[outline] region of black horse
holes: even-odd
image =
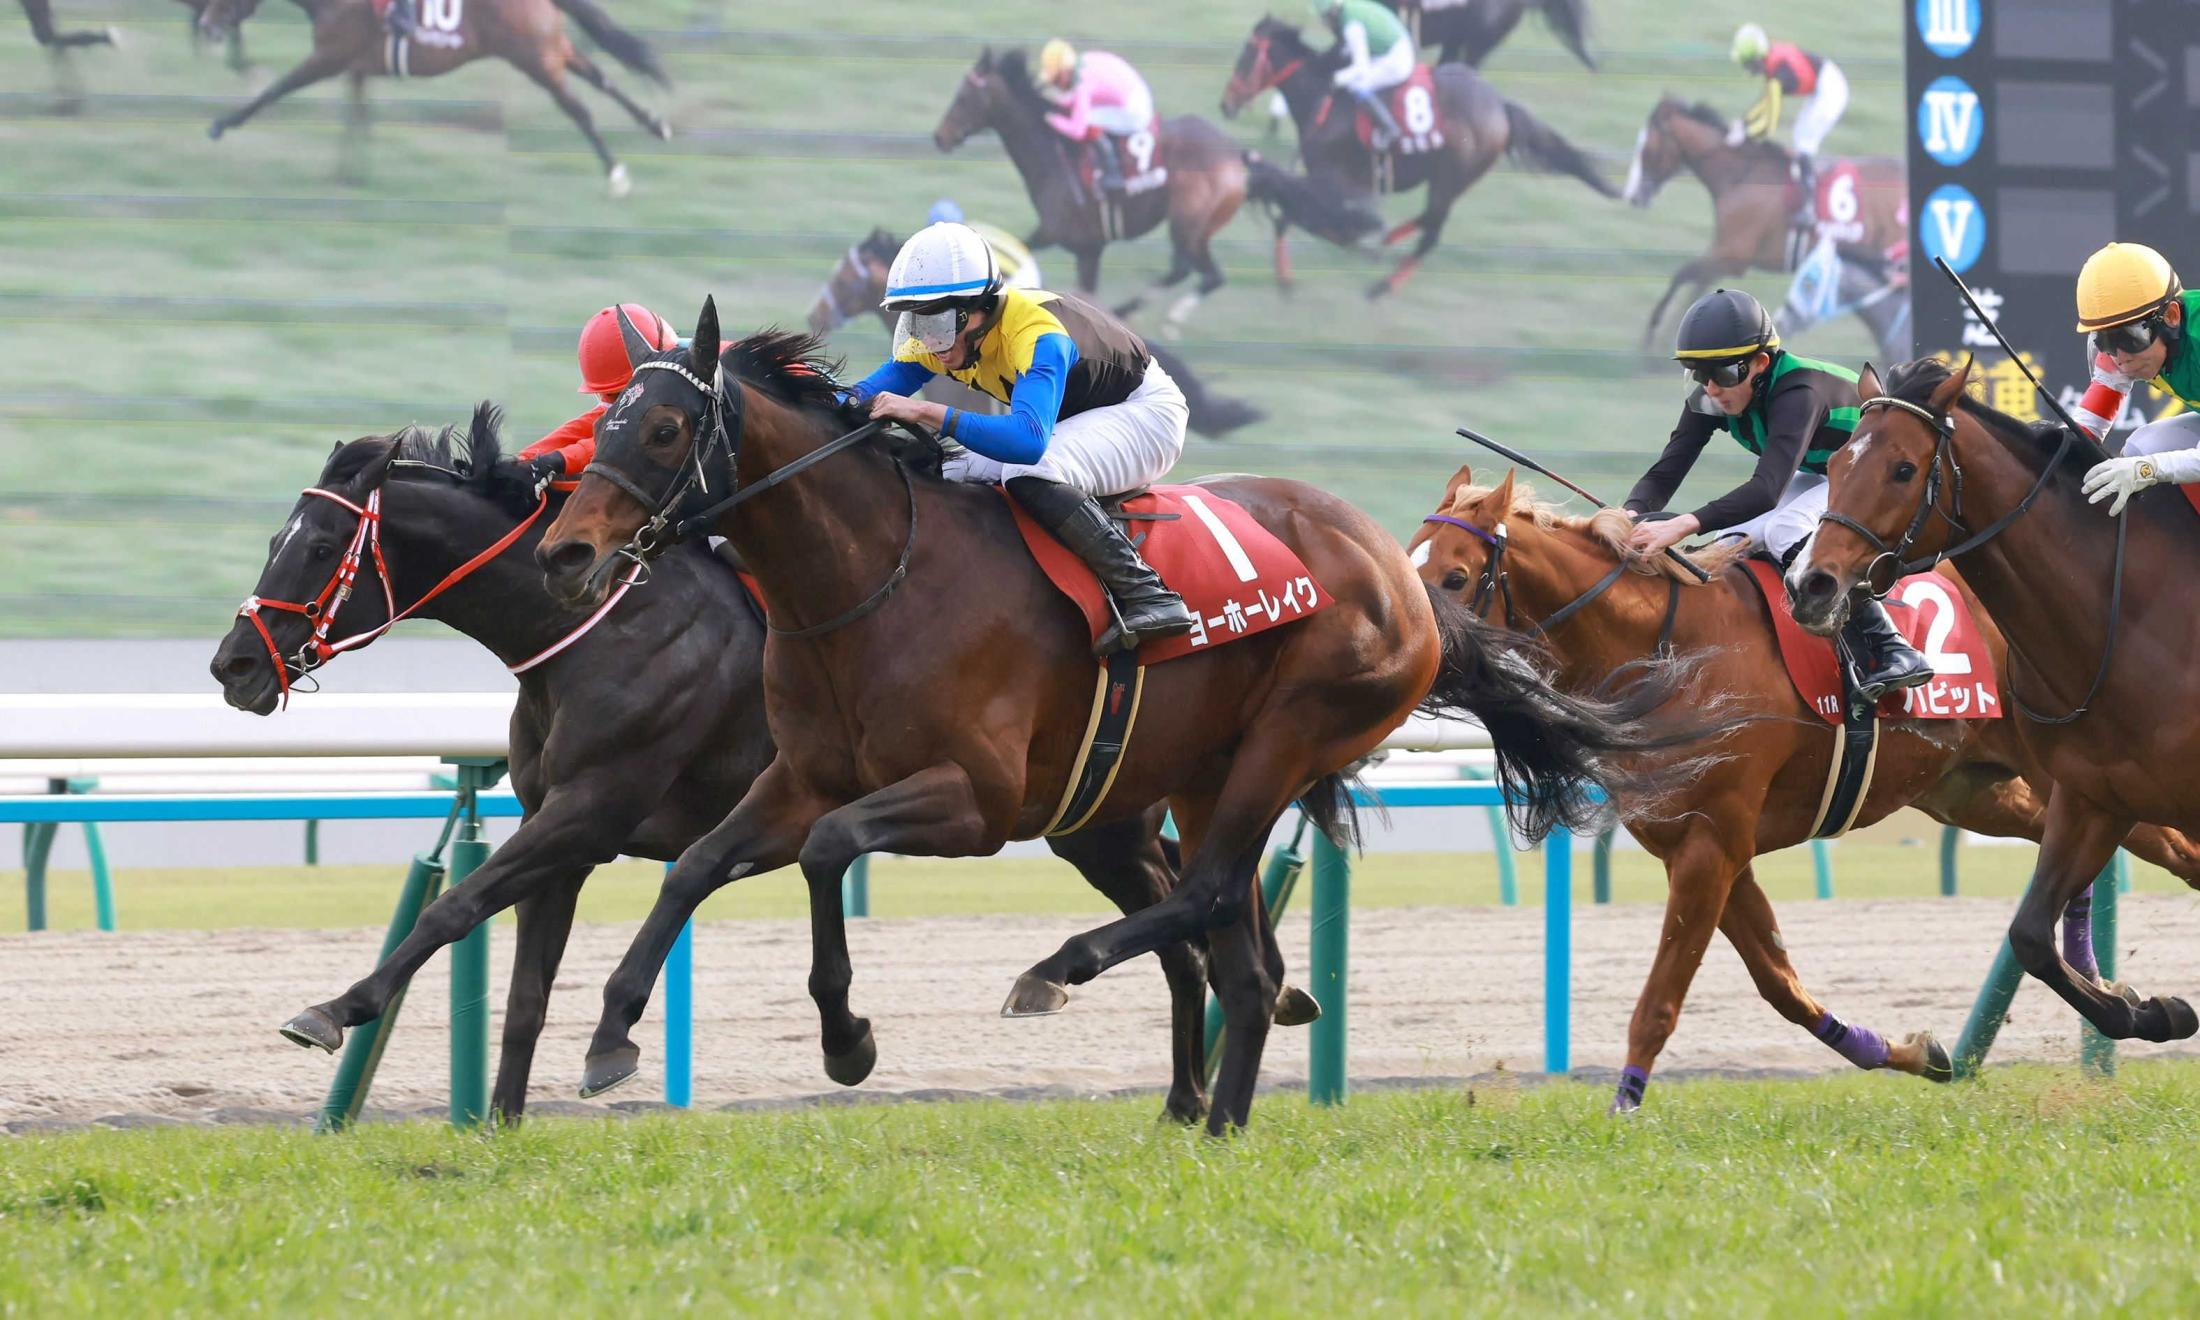
[[[701,547],[679,547],[656,561],[650,577],[561,652],[522,673],[510,737],[510,779],[527,815],[518,829],[470,878],[438,898],[389,960],[337,998],[304,1010],[282,1028],[293,1042],[336,1050],[344,1029],[376,1019],[427,958],[500,911],[518,905],[518,939],[492,1107],[507,1122],[522,1115],[531,1063],[581,886],[593,867],[623,854],[670,861],[728,813],[775,754],[761,690],[766,624],[733,570]],[[416,428],[339,445],[275,538],[255,591],[267,633],[241,615],[210,665],[231,705],[263,716],[315,661],[308,618],[268,602],[312,602],[338,574],[371,496],[377,500],[390,600],[418,600],[520,525],[539,501],[513,464],[499,465],[498,410],[483,403],[465,436]],[[532,554],[550,517],[545,512],[499,553],[418,610],[478,640],[509,666],[520,666],[571,636],[589,616],[550,597]],[[1049,842],[1126,913],[1149,906],[1171,890],[1176,872],[1155,812]],[[1205,1113],[1202,1055],[1205,953],[1183,944],[1160,955],[1172,995],[1172,1081],[1165,1112],[1188,1123]],[[373,554],[364,554],[355,589],[328,629],[328,643],[377,634],[390,616]],[[867,1074],[876,1054],[834,1072],[834,1080],[853,1086]],[[647,657],[646,678],[632,676],[636,657]]]
[[[1408,23],[1419,44],[1440,47],[1439,62],[1458,62],[1478,67],[1498,44],[1508,37],[1531,7],[1539,8],[1558,39],[1584,65],[1593,70],[1597,67],[1586,47],[1589,14],[1585,0],[1407,0],[1383,0]]]

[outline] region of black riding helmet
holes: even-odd
[[[1747,375],[1748,365],[1757,353],[1779,348],[1779,336],[1769,312],[1752,296],[1740,290],[1718,289],[1697,300],[1682,317],[1676,339],[1675,358],[1701,383],[1716,383],[1722,386],[1736,385]]]

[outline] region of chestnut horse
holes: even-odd
[[[375,552],[357,555],[357,587],[328,613],[330,646],[357,650],[387,628],[395,601],[457,629],[522,671],[511,727],[510,776],[526,814],[520,826],[469,879],[437,898],[390,957],[337,998],[304,1009],[281,1028],[292,1042],[335,1051],[348,1028],[381,1018],[428,956],[516,904],[517,936],[492,1111],[509,1123],[522,1117],[533,1056],[582,885],[594,867],[622,855],[671,860],[735,806],[774,753],[762,703],[763,619],[728,568],[695,544],[657,560],[646,586],[630,591],[597,623],[548,595],[533,559],[546,512],[525,476],[502,464],[496,409],[481,406],[465,438],[415,429],[340,444],[273,542],[252,598],[260,603],[313,601],[338,577],[370,500],[377,516]],[[322,664],[307,615],[271,606],[259,612],[268,634],[240,616],[217,650],[211,669],[231,706],[267,716],[291,683]],[[1156,811],[1048,841],[1126,913],[1160,900],[1175,880]],[[1172,996],[1172,1080],[1165,1113],[1187,1123],[1203,1114],[1204,955],[1194,945],[1177,945],[1160,955]],[[619,659],[638,652],[650,658],[641,682],[628,683]]]
[[[2181,997],[2147,998],[2074,969],[2058,954],[2052,936],[2055,915],[2097,875],[2137,820],[2200,831],[2200,792],[2191,770],[2200,760],[2200,691],[2190,692],[2200,631],[2184,590],[2189,568],[2200,569],[2200,523],[2178,489],[2163,487],[2139,493],[2116,519],[2086,502],[2079,480],[2105,453],[2091,438],[2069,430],[2033,429],[1964,395],[1971,373],[1928,358],[1895,369],[1884,384],[1868,366],[1859,378],[1864,410],[1854,437],[1829,463],[1830,501],[1810,550],[1790,568],[1787,580],[1799,622],[1830,635],[1844,623],[1852,590],[1873,590],[1893,566],[1954,560],[2006,634],[2014,660],[2004,695],[2026,749],[2052,776],[2042,849],[2008,934],[2016,959],[2110,1039],[2174,1040],[2195,1035],[2200,1019]],[[2144,568],[2126,580],[2126,555]]]
[[[1167,184],[1121,200],[1119,229],[1079,177],[1079,150],[1044,121],[1053,108],[1038,91],[1020,48],[996,54],[987,47],[963,79],[933,133],[936,148],[947,153],[982,131],[996,132],[1023,182],[1040,222],[1025,241],[1031,249],[1061,246],[1076,259],[1078,292],[1096,295],[1102,251],[1108,242],[1134,239],[1167,221],[1171,250],[1170,268],[1152,287],[1117,310],[1126,313],[1198,273],[1197,289],[1176,297],[1167,310],[1163,332],[1173,338],[1203,299],[1226,281],[1210,249],[1213,238],[1234,216],[1245,200],[1247,170],[1238,147],[1215,125],[1194,115],[1157,119],[1154,132]],[[1092,149],[1113,149],[1105,138]]]
[[[1426,520],[1414,546],[1424,580],[1519,627],[1545,630],[1561,662],[1560,681],[1579,690],[1594,690],[1614,671],[1670,645],[1695,650],[1703,657],[1692,680],[1698,693],[1721,693],[1760,719],[1723,744],[1724,759],[1669,798],[1664,818],[1632,823],[1631,832],[1668,870],[1669,891],[1661,940],[1630,1024],[1626,1067],[1613,1108],[1633,1109],[1676,1020],[1715,926],[1725,932],[1767,1003],[1862,1067],[1884,1066],[1944,1083],[1952,1077],[1947,1053],[1928,1031],[1888,1043],[1882,1063],[1877,1033],[1842,1025],[1803,985],[1789,961],[1771,904],[1752,874],[1753,857],[1804,842],[1819,812],[1837,731],[1809,710],[1786,673],[1762,594],[1738,565],[1738,544],[1697,553],[1696,562],[1712,574],[1707,585],[1665,556],[1647,562],[1621,553],[1633,524],[1618,509],[1569,518],[1506,478],[1494,489],[1473,486],[1470,468],[1461,467],[1439,512]],[[2048,782],[2009,718],[1959,721],[1888,721],[1878,744],[1875,776],[1855,821],[1861,826],[1910,805],[1947,824],[1990,835],[2041,840]],[[2200,850],[2176,833],[2141,825],[2124,845],[2190,881],[2200,881]],[[1948,592],[1970,601],[2005,694],[2010,690],[2006,647],[1959,577],[1944,570]],[[2064,927],[2073,954],[2091,960],[2083,917]]]
[[[798,862],[812,891],[813,974],[828,1056],[869,1050],[870,1026],[847,1008],[851,974],[837,894],[844,867],[862,852],[974,857],[1043,832],[1068,788],[1093,703],[1096,671],[1084,618],[1033,562],[1000,491],[913,471],[920,460],[868,442],[883,429],[846,407],[811,338],[767,333],[721,351],[717,312],[706,301],[690,347],[653,356],[599,427],[599,453],[537,551],[554,593],[574,601],[598,600],[632,557],[648,557],[672,534],[710,529],[731,539],[774,604],[765,659],[766,706],[779,753],[733,814],[684,853],[607,989],[581,1090],[593,1095],[633,1074],[639,1052],[629,1036],[679,930],[698,902],[726,882]],[[1334,602],[1303,619],[1146,670],[1136,732],[1094,819],[1119,820],[1168,799],[1182,834],[1185,871],[1169,899],[1069,943],[1020,977],[1003,1011],[1013,1017],[1059,1011],[1074,986],[1124,960],[1204,935],[1227,1033],[1208,1120],[1212,1133],[1245,1124],[1282,971],[1257,894],[1257,857],[1279,817],[1296,799],[1333,838],[1350,832],[1349,769],[1417,708],[1473,713],[1490,732],[1519,825],[1530,834],[1595,815],[1591,785],[1628,795],[1648,786],[1610,767],[1616,753],[1658,741],[1647,717],[1681,684],[1680,665],[1654,666],[1644,683],[1612,702],[1566,696],[1542,681],[1533,644],[1486,623],[1419,583],[1397,542],[1357,508],[1299,482],[1240,476],[1207,479],[1292,549]],[[937,447],[917,451],[936,471]]]
[[[542,88],[580,129],[601,161],[612,197],[624,196],[632,187],[625,167],[606,147],[585,104],[566,85],[568,71],[615,101],[646,129],[662,139],[671,137],[670,125],[612,82],[597,64],[568,40],[563,19],[569,17],[623,65],[665,86],[670,82],[652,48],[615,22],[591,0],[441,0],[433,6],[448,30],[431,17],[427,0],[420,6],[421,32],[405,45],[399,68],[390,63],[397,48],[372,0],[294,0],[311,18],[312,53],[245,105],[214,120],[207,133],[216,140],[274,102],[303,88],[341,74],[350,81],[346,140],[355,141],[365,124],[364,81],[375,76],[433,77],[483,58],[501,58]],[[198,26],[211,39],[233,32],[257,10],[260,0],[207,0]]]
[[[1453,205],[1503,156],[1572,176],[1607,198],[1619,195],[1585,154],[1522,106],[1502,95],[1479,72],[1464,64],[1439,64],[1433,71],[1435,94],[1431,126],[1443,133],[1443,145],[1418,154],[1379,156],[1361,143],[1352,128],[1353,101],[1336,93],[1331,79],[1345,57],[1339,46],[1316,52],[1298,28],[1270,17],[1259,20],[1241,51],[1223,96],[1222,111],[1230,117],[1262,91],[1280,90],[1295,121],[1307,174],[1296,179],[1263,162],[1255,166],[1254,190],[1276,213],[1275,261],[1279,280],[1290,279],[1285,242],[1288,225],[1295,223],[1334,243],[1351,244],[1381,226],[1375,203],[1377,171],[1389,159],[1388,192],[1409,192],[1426,184],[1429,198],[1422,214],[1391,229],[1383,239],[1385,247],[1418,231],[1418,244],[1390,275],[1367,290],[1371,299],[1396,291],[1436,246]]]
[[[1653,310],[1644,329],[1643,346],[1651,345],[1668,307],[1685,286],[1684,307],[1715,283],[1735,279],[1753,270],[1783,272],[1792,268],[1789,245],[1796,204],[1791,189],[1794,157],[1787,148],[1766,139],[1728,145],[1728,118],[1706,103],[1689,104],[1668,94],[1656,104],[1639,134],[1623,194],[1635,207],[1647,208],[1661,186],[1684,168],[1693,173],[1711,194],[1715,229],[1707,252],[1678,268]],[[1902,161],[1875,156],[1844,158],[1858,170],[1860,189],[1853,199],[1855,236],[1842,242],[1845,253],[1885,254],[1907,241],[1906,175]],[[1821,166],[1821,178],[1834,162],[1830,159]]]

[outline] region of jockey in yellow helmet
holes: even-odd
[[[2200,304],[2200,293],[2186,291],[2168,261],[2151,246],[2112,242],[2089,257],[2080,272],[2077,288],[2078,330],[2087,334],[2093,354],[2092,381],[2073,417],[2094,436],[2105,441],[2137,382],[2149,381],[2190,408],[2200,408],[2200,354],[2188,332]],[[2132,495],[2156,483],[2200,483],[2200,412],[2186,411],[2139,427],[2124,444],[2122,456],[2099,463],[2085,477],[2084,490],[2095,504],[2110,500],[2109,514],[2119,515]]]

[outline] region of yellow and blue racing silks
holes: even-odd
[[[1059,419],[1125,401],[1142,382],[1151,356],[1142,340],[1113,317],[1077,298],[1040,290],[1009,289],[1002,291],[994,325],[979,342],[976,360],[970,367],[945,374],[1010,406],[1005,415],[978,415],[950,408],[943,433],[977,453],[1005,464],[1028,465],[1041,458]],[[850,400],[860,403],[882,392],[913,395],[945,368],[938,358],[911,343],[897,346],[896,357],[854,385]]]

